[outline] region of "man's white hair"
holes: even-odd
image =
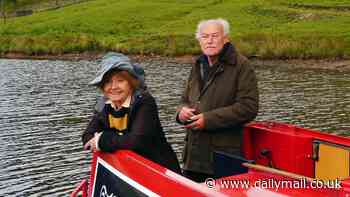
[[[223,27],[224,35],[224,36],[228,36],[229,35],[230,27],[229,22],[228,24],[227,20],[220,18],[216,19],[203,20],[198,23],[197,28],[195,35],[198,40],[201,36],[202,29],[208,25],[213,24],[221,25]]]

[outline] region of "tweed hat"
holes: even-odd
[[[100,65],[101,66],[94,80],[89,83],[89,85],[92,85],[97,86],[102,82],[103,78],[107,72],[112,70],[113,69],[123,70],[128,72],[130,74],[137,79],[139,79],[138,75],[135,71],[134,67],[131,62],[129,58],[123,54],[120,53],[110,52],[103,56]]]

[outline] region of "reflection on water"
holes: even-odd
[[[86,85],[92,79],[97,68],[96,63],[84,61],[77,62],[57,61],[0,60],[0,192],[1,196],[15,195],[20,196],[52,196],[67,195],[79,181],[88,176],[90,154],[82,151],[80,136],[88,121],[97,95],[95,88]],[[349,135],[350,129],[350,73],[322,70],[295,69],[286,67],[264,67],[256,67],[259,82],[260,98],[260,111],[257,120],[276,120],[295,124],[327,132],[334,132],[344,135]],[[190,66],[171,63],[150,61],[142,63],[146,70],[148,87],[158,101],[161,119],[169,140],[179,157],[183,144],[184,131],[173,120],[176,107],[179,101],[184,82],[187,78]]]

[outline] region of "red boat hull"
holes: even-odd
[[[350,144],[350,138],[337,136],[301,128],[286,124],[277,123],[257,122],[246,126],[244,132],[244,145],[243,150],[245,158],[255,161],[255,164],[245,164],[248,168],[248,172],[214,180],[210,180],[206,183],[198,184],[152,162],[130,151],[122,150],[112,154],[97,152],[94,153],[91,168],[91,175],[89,180],[88,191],[85,191],[88,196],[95,196],[103,192],[110,195],[111,190],[106,187],[102,189],[97,187],[97,179],[100,167],[106,167],[112,174],[116,175],[123,185],[130,186],[139,196],[178,196],[182,194],[189,196],[345,196],[350,196],[350,179],[347,177],[335,181],[339,181],[331,185],[324,185],[325,181],[318,182],[315,178],[319,173],[315,168],[319,165],[315,159],[315,148],[318,143],[324,143],[339,145],[346,151]],[[80,190],[86,190],[87,183],[81,183],[72,194],[72,196],[76,195]],[[114,194],[116,197],[121,195]],[[264,155],[265,151],[268,156]],[[121,190],[117,191],[126,192]]]

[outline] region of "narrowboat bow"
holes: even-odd
[[[109,197],[126,196],[177,196],[181,195],[192,196],[285,196],[331,196],[346,197],[350,196],[350,138],[333,135],[282,123],[272,122],[254,122],[244,127],[243,139],[244,143],[243,152],[244,158],[237,156],[218,152],[214,154],[215,176],[211,179],[207,179],[205,183],[196,183],[138,155],[133,152],[124,150],[111,154],[107,153],[95,152],[93,156],[89,181],[83,180],[70,195],[73,196],[80,195],[84,197],[89,196]]]

